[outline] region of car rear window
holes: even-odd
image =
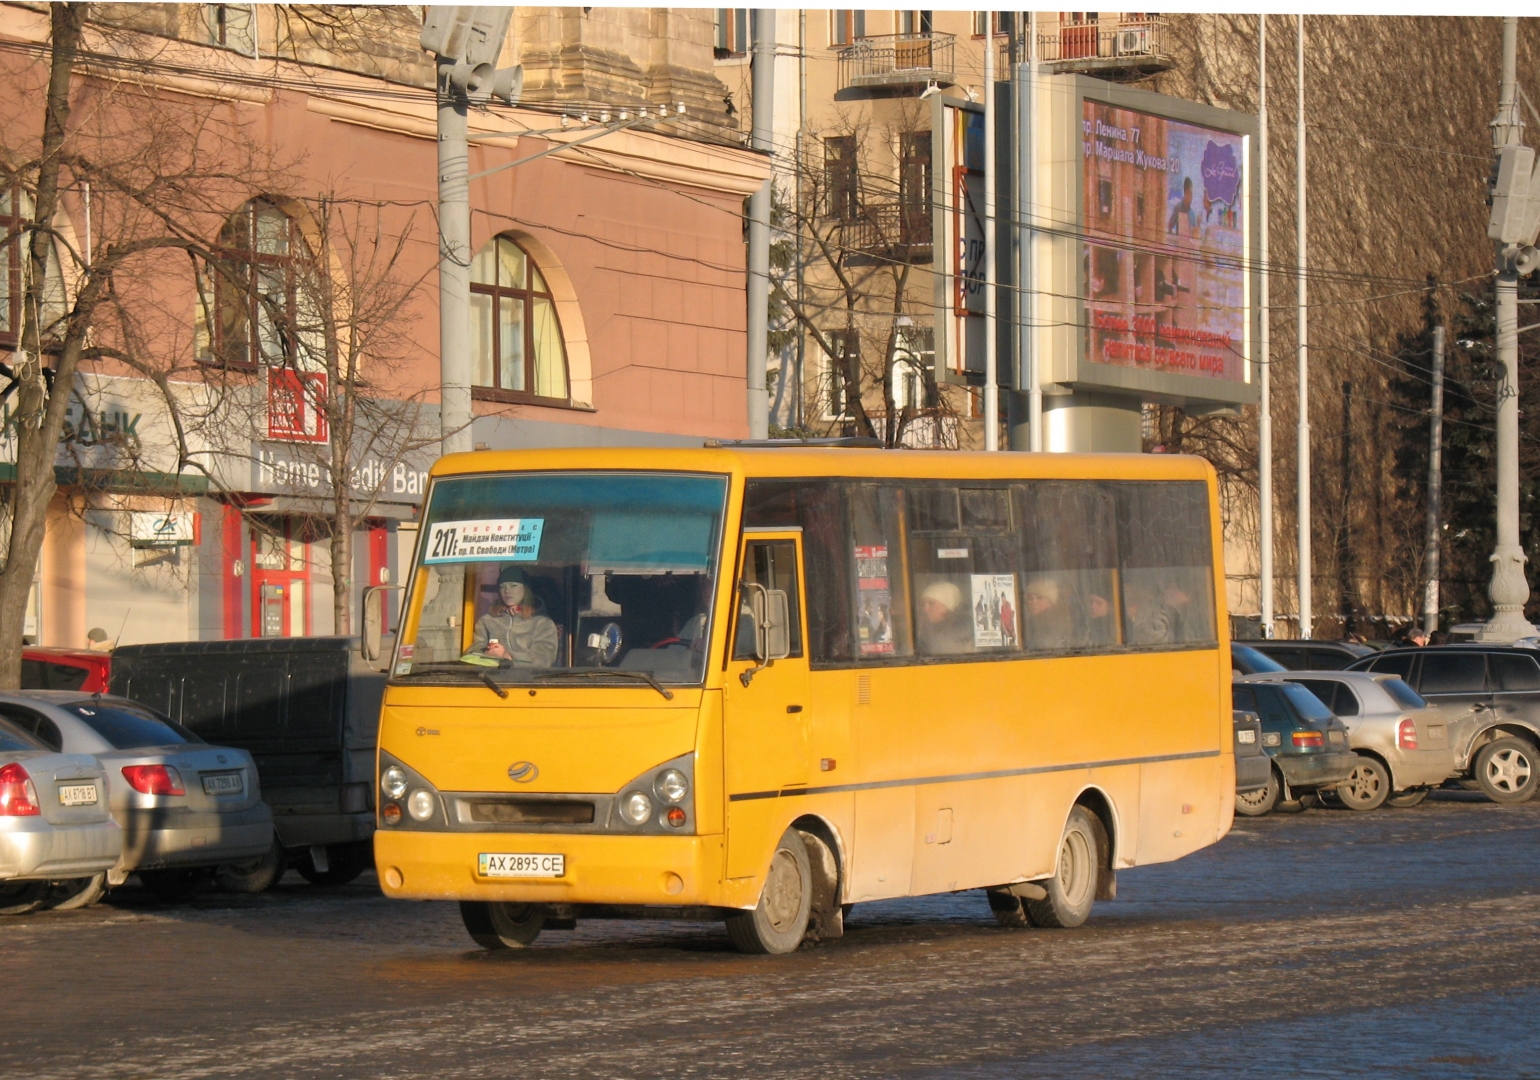
[[[1464,693],[1468,694],[1485,692],[1486,655],[1478,652],[1439,653],[1431,652],[1423,655],[1418,691],[1423,695]]]
[[[87,701],[62,706],[65,710],[83,721],[117,750],[203,742],[200,738],[179,724],[146,708],[124,704]]]
[[[1294,683],[1286,683],[1280,687],[1297,713],[1308,720],[1321,721],[1330,721],[1333,717],[1333,713],[1317,696],[1305,687]]]
[[[1524,654],[1487,654],[1493,681],[1498,690],[1507,692],[1540,690],[1540,664],[1532,657]]]
[[[1379,680],[1379,684],[1395,701],[1399,705],[1406,708],[1421,708],[1426,707],[1428,703],[1404,681],[1399,677],[1392,677]]]
[[[1232,660],[1239,666],[1244,665],[1244,674],[1279,672],[1287,669],[1271,657],[1253,647],[1232,643]]]
[[[1355,659],[1334,649],[1314,648],[1303,649],[1308,667],[1315,670],[1340,670],[1345,668]]]
[[[20,730],[6,720],[0,719],[0,752],[13,752],[43,750],[47,748],[33,736]]]
[[[24,658],[22,662],[21,690],[62,690],[73,691],[81,689],[91,672],[87,667]]]

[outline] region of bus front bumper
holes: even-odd
[[[498,901],[528,903],[647,905],[742,905],[737,896],[725,897],[721,880],[723,865],[723,836],[610,836],[604,835],[399,831],[382,828],[374,834],[375,859],[381,888],[388,897],[408,899]],[[563,855],[564,866],[560,878],[483,877],[479,871],[482,854]]]

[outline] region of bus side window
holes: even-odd
[[[1019,557],[1023,571],[1025,592],[1022,636],[1028,651],[1056,651],[1117,645],[1120,640],[1117,612],[1118,602],[1114,517],[1111,495],[1101,486],[1090,482],[1041,481],[1015,485],[1014,494],[1018,512]]]
[[[1216,641],[1208,492],[1206,483],[1160,481],[1113,483],[1117,506],[1119,553],[1122,570],[1124,639],[1130,645],[1183,644],[1208,644]]]
[[[851,513],[851,532],[848,552],[852,567],[851,579],[855,590],[853,604],[859,657],[875,659],[913,655],[913,629],[909,615],[911,606],[903,526],[902,490],[896,485],[848,484]]]

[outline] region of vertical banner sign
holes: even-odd
[[[277,441],[324,443],[329,439],[323,406],[326,396],[326,374],[322,372],[303,372],[285,368],[269,368],[267,374],[267,438]]]
[[[1239,383],[1249,382],[1247,316],[1246,136],[1084,99],[1082,106],[1084,261],[1088,361]]]
[[[985,363],[985,226],[983,201],[984,159],[984,120],[981,108],[946,100],[939,108],[939,138],[933,142],[933,156],[939,156],[937,214],[934,270],[945,283],[945,298],[936,296],[937,379],[954,382],[982,379]]]

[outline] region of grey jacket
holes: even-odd
[[[484,652],[490,639],[495,638],[507,652],[514,665],[532,667],[550,667],[555,663],[559,649],[559,633],[553,621],[543,614],[521,615],[506,610],[499,613],[490,613],[481,617],[476,623],[471,651]]]

